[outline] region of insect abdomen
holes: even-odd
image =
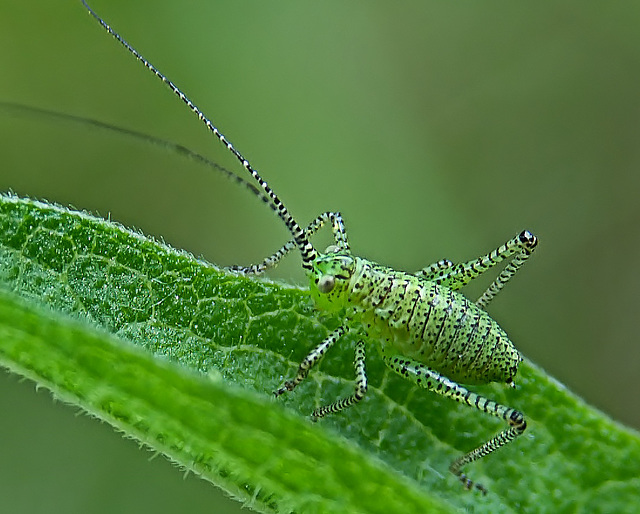
[[[460,293],[410,274],[396,271],[363,260],[358,264],[363,267],[355,276],[359,278],[352,283],[351,302],[362,321],[365,329],[371,336],[381,338],[385,344],[391,344],[403,355],[425,364],[455,381],[468,384],[476,384],[492,382],[512,382],[521,358],[505,332],[486,312],[475,305]]]

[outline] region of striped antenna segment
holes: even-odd
[[[302,267],[308,270],[312,268],[312,262],[317,256],[317,252],[306,236],[304,231],[291,215],[282,202],[266,182],[235,147],[225,137],[201,111],[179,88],[157,69],[114,30],[87,4],[85,0],[81,0],[86,9],[102,26],[112,36],[123,46],[140,62],[165,84],[169,87],[169,89],[181,99],[198,118],[240,162],[244,168],[248,171],[271,201],[274,210],[282,220],[290,231],[297,246],[300,250],[303,262]]]

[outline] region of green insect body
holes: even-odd
[[[343,254],[329,254],[318,258],[318,268],[324,268],[319,275],[313,274],[311,289],[317,304],[329,309],[345,309],[345,317],[358,323],[372,340],[381,340],[385,349],[392,348],[407,357],[424,364],[453,380],[468,384],[481,384],[492,382],[512,383],[521,358],[506,334],[491,317],[461,294],[434,281],[372,263],[364,259]],[[316,278],[320,281],[323,276],[335,276],[334,294],[320,292],[314,287]],[[325,263],[339,263],[338,269],[327,272]]]
[[[486,255],[468,262],[455,264],[447,260],[439,261],[416,273],[397,271],[353,255],[350,250],[342,217],[339,213],[324,212],[303,229],[293,218],[279,198],[251,165],[184,94],[108,25],[82,0],[89,13],[139,61],[159,78],[183,101],[238,160],[255,182],[250,183],[226,170],[220,170],[243,184],[272,208],[289,230],[293,238],[261,263],[247,267],[237,266],[228,269],[238,273],[258,275],[277,265],[282,258],[294,249],[300,251],[303,267],[309,278],[311,295],[318,308],[334,311],[343,316],[344,322],[310,352],[300,364],[296,376],[275,391],[276,397],[296,388],[331,347],[351,330],[366,337],[367,341],[379,341],[383,360],[390,369],[419,386],[504,420],[508,427],[475,449],[455,460],[449,468],[468,489],[474,487],[486,494],[485,488],[469,479],[462,469],[465,465],[490,454],[521,435],[527,427],[523,413],[467,390],[462,384],[484,384],[497,381],[512,386],[521,357],[507,335],[485,310],[487,305],[520,268],[536,248],[537,238],[526,230]],[[340,411],[361,401],[366,396],[365,343],[361,338],[356,344],[354,361],[355,385],[353,394],[317,408],[311,414],[313,420]],[[472,280],[503,261],[507,264],[479,299],[473,303],[458,291]],[[323,253],[317,251],[309,238],[326,224],[332,227],[335,243]]]

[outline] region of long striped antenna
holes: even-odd
[[[197,152],[181,144],[151,135],[108,123],[92,118],[60,112],[13,102],[0,101],[0,112],[24,117],[30,116],[42,121],[67,122],[113,133],[176,153],[220,174],[247,189],[276,212],[275,207],[261,189],[235,172],[226,168]]]
[[[304,231],[291,215],[282,202],[266,182],[244,157],[189,98],[171,81],[157,69],[114,30],[87,4],[85,0],[81,0],[86,9],[100,24],[110,34],[140,62],[165,84],[169,87],[169,89],[181,99],[198,118],[237,159],[259,185],[271,202],[273,209],[283,221],[291,233],[295,242],[301,253],[303,268],[308,270],[312,269],[312,262],[317,258],[317,252],[309,240]]]

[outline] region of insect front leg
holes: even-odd
[[[447,260],[441,261],[416,273],[417,275],[436,282],[454,290],[460,289],[474,279],[505,259],[512,258],[499,275],[481,296],[474,302],[481,308],[486,308],[487,304],[493,299],[533,253],[538,243],[536,236],[526,230],[486,255],[465,263],[447,265],[451,262]]]
[[[307,377],[309,370],[317,364],[323,356],[348,329],[346,323],[332,332],[329,336],[313,349],[303,360],[300,364],[296,377],[292,380],[286,381],[283,386],[274,392],[275,396],[279,396],[287,391],[291,391]]]
[[[365,365],[365,348],[363,340],[359,340],[356,346],[355,353],[354,364],[356,379],[355,390],[353,394],[345,398],[340,399],[331,404],[319,408],[314,410],[311,416],[314,421],[319,418],[332,413],[336,413],[357,403],[363,399],[367,391],[368,386]]]
[[[331,222],[337,246],[341,249],[349,250],[343,221],[340,213],[328,212],[324,212],[312,221],[305,229],[305,235],[308,239],[313,235],[328,222]],[[227,267],[227,270],[244,274],[257,275],[262,274],[269,269],[276,267],[279,262],[292,250],[298,247],[292,239],[286,243],[273,254],[266,258],[260,263],[248,266],[240,266],[238,265]]]
[[[485,495],[487,491],[481,484],[475,483],[461,470],[463,466],[490,454],[522,435],[526,428],[526,422],[522,413],[509,407],[499,404],[494,401],[472,392],[419,362],[384,350],[383,357],[385,364],[398,374],[421,387],[457,401],[504,420],[510,426],[477,448],[455,460],[450,466],[450,470],[463,484],[468,489],[475,487]]]
[[[356,346],[355,352],[354,365],[356,380],[355,390],[353,394],[345,398],[340,399],[328,405],[316,409],[312,412],[311,417],[314,421],[328,414],[336,413],[357,403],[363,399],[368,389],[368,383],[365,368],[365,348],[363,340],[359,340]],[[319,345],[310,352],[301,363],[295,378],[287,382],[274,393],[276,397],[288,391],[291,391],[306,378],[311,368],[315,366],[326,352],[347,330],[347,325],[345,324],[334,331]]]

